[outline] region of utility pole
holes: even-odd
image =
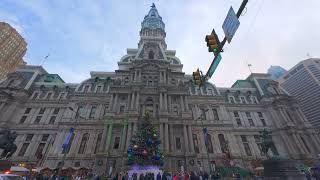
[[[207,80],[208,75],[209,77],[209,72],[212,67],[217,59],[218,59],[220,52],[222,52],[222,50],[227,40],[227,39],[226,35],[223,40],[220,44],[219,50],[217,54],[214,58],[205,76],[204,77],[205,80]],[[248,2],[248,0],[243,0],[243,1],[241,5],[236,14],[237,18],[239,18],[243,11],[245,7]],[[215,33],[214,28],[212,32],[213,33]]]
[[[221,43],[214,29],[212,30],[211,34],[206,36],[205,41],[207,42],[208,50],[209,52],[213,52],[214,56],[214,58],[211,63],[206,74],[203,77],[202,73],[199,79],[200,72],[198,68],[197,71],[193,72],[193,79],[195,84],[199,86],[202,86],[207,81],[211,78],[220,62],[222,58],[221,54],[219,53],[223,52],[223,48],[227,40],[230,44],[232,38],[240,24],[239,18],[248,2],[248,0],[243,0],[243,1],[240,7],[237,12],[236,14],[231,6],[228,13],[228,14],[222,26],[223,30],[224,30],[225,36]]]

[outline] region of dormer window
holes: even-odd
[[[88,92],[89,88],[89,85],[85,85],[83,93],[84,92]]]
[[[240,96],[240,100],[242,104],[247,103],[245,97],[244,96]]]
[[[230,96],[228,97],[229,103],[234,104],[235,104],[235,100],[234,96]]]
[[[256,97],[255,96],[251,96],[250,98],[252,103],[254,104],[258,104],[258,101]]]

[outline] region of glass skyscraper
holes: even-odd
[[[314,126],[320,129],[320,59],[312,58],[300,62],[286,73],[285,75],[278,79],[281,87],[291,95],[295,96],[300,102],[302,110],[306,117],[311,123]]]

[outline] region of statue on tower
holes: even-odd
[[[12,156],[15,151],[17,150],[17,146],[14,143],[15,140],[17,136],[16,132],[10,132],[10,131],[6,129],[1,131],[0,132],[0,148],[4,150],[0,158],[4,158],[6,159]]]
[[[264,130],[260,132],[260,136],[262,143],[262,152],[267,156],[268,160],[270,157],[268,153],[268,151],[271,147],[273,143],[272,138],[272,132],[265,129],[262,129]]]

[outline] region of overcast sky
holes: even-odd
[[[11,24],[21,33],[28,43],[28,49],[25,59],[28,64],[40,65],[48,52],[50,55],[43,65],[49,73],[57,73],[67,82],[81,82],[90,76],[90,71],[114,71],[120,58],[126,54],[126,48],[136,48],[139,40],[139,32],[143,18],[149,11],[151,5],[154,1],[166,27],[168,49],[177,51],[176,55],[184,65],[184,71],[189,74],[198,67],[205,72],[213,59],[213,55],[208,53],[204,38],[214,27],[221,40],[224,36],[222,26],[223,21],[230,6],[237,10],[243,0],[157,0],[153,1],[147,0],[53,0],[0,0],[0,21],[5,21]],[[245,79],[250,73],[247,66],[248,63],[252,64],[252,72],[265,73],[271,65],[280,65],[288,70],[301,60],[308,58],[307,54],[312,57],[320,57],[320,15],[319,10],[320,0],[249,0],[246,11],[240,18],[240,26],[231,44],[226,44],[225,51],[222,55],[222,60],[214,76],[210,81],[218,86],[229,87],[238,79]]]

